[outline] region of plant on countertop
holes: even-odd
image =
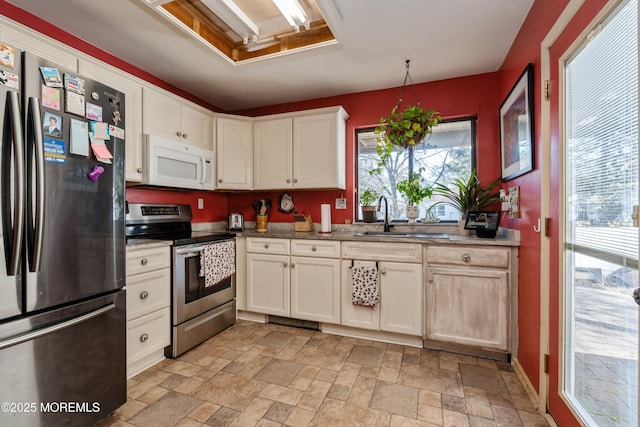
[[[401,113],[397,104],[392,110],[389,116],[380,119],[380,125],[375,128],[374,133],[381,136],[376,138],[377,142],[377,153],[380,158],[377,168],[372,171],[372,173],[380,173],[382,166],[384,166],[396,147],[408,148],[414,146],[423,142],[427,135],[431,134],[432,130],[442,119],[435,110],[424,110],[422,106],[418,105],[414,106],[407,106]]]
[[[450,188],[440,183],[434,183],[433,193],[444,197],[449,200],[437,202],[428,209],[430,210],[439,205],[450,205],[461,213],[462,219],[466,218],[468,212],[481,210],[499,201],[499,192],[492,193],[501,182],[499,177],[485,188],[483,188],[474,168],[467,179],[457,178],[454,182],[454,187]]]
[[[423,168],[420,168],[418,172],[413,174],[409,179],[405,179],[397,183],[396,189],[402,193],[403,193],[409,205],[417,206],[426,198],[430,198],[433,193],[432,188],[426,184],[424,179],[422,176]]]
[[[358,201],[361,206],[371,206],[375,205],[378,199],[379,195],[377,191],[372,189],[366,188],[368,189],[362,189],[358,191]]]

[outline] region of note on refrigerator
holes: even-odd
[[[83,156],[89,156],[89,151],[88,123],[84,121],[74,119],[70,119],[70,153],[73,154]]]

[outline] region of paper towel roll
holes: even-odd
[[[321,204],[321,228],[320,233],[331,233],[331,204]]]

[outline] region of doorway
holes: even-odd
[[[557,212],[557,226],[551,237],[551,256],[558,256],[557,268],[550,269],[550,364],[549,411],[562,426],[565,414],[589,426],[638,426],[638,307],[633,298],[634,289],[638,286],[638,228],[632,217],[638,202],[638,3],[634,0],[611,2],[606,14],[595,21],[595,25],[577,35],[577,42],[568,47],[557,46],[551,49],[551,64],[557,64],[556,76],[559,89],[550,102],[559,108],[552,107],[551,193],[560,195],[551,199],[551,213]]]

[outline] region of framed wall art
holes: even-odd
[[[502,180],[507,181],[533,170],[534,166],[534,123],[533,119],[534,103],[533,83],[534,79],[533,65],[529,63],[523,72],[505,100],[502,104],[499,111],[500,122],[501,162]]]

